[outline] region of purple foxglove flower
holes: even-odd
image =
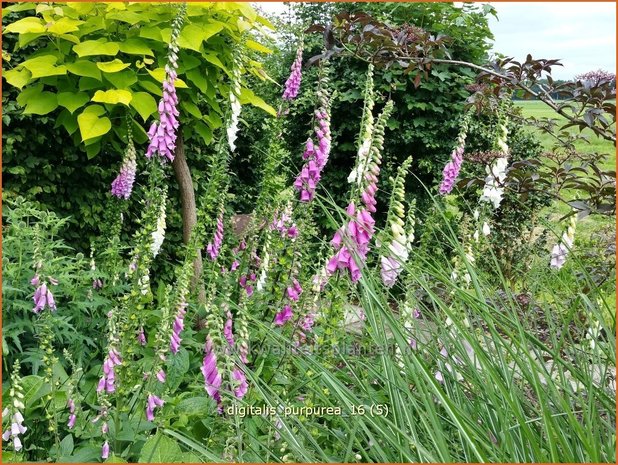
[[[203,360],[202,368],[201,368],[205,383],[205,388],[208,394],[219,403],[220,398],[218,394],[222,382],[222,378],[216,366],[217,362],[216,354],[213,349],[213,343],[210,337],[208,337],[205,347],[205,356]]]
[[[175,354],[179,351],[181,340],[180,335],[184,327],[184,317],[186,313],[186,308],[188,304],[186,302],[182,302],[179,306],[174,321],[172,334],[170,342],[170,348],[171,352]]]
[[[101,428],[102,435],[103,434],[107,434],[109,430],[109,427],[107,422],[103,422]]]
[[[238,260],[234,260],[230,268],[230,271],[234,271],[237,270],[240,265],[240,262]]]
[[[36,274],[34,276],[30,281],[32,285],[36,287],[39,286],[40,280],[39,276],[40,275]]]
[[[442,195],[446,195],[450,193],[453,188],[462,166],[464,148],[463,146],[459,146],[452,152],[450,161],[445,166],[443,170],[443,177],[439,189],[439,193]]]
[[[52,293],[51,292],[48,288],[46,298],[48,307],[49,307],[51,311],[55,311],[56,310],[56,306],[54,298]]]
[[[214,235],[213,242],[207,245],[207,252],[213,262],[218,257],[223,240],[224,231],[223,216],[223,210],[219,215],[217,221],[216,230]]]
[[[147,400],[146,417],[147,421],[154,421],[154,411],[156,407],[161,407],[164,405],[164,401],[157,396],[153,394],[149,394]]]
[[[237,368],[232,371],[232,378],[239,384],[234,389],[234,394],[238,399],[242,399],[248,390],[248,384],[245,376],[241,369]]]
[[[69,399],[67,403],[67,407],[69,408],[69,412],[72,413],[74,413],[75,409],[75,404],[73,400],[74,399]]]
[[[286,304],[283,309],[283,310],[277,313],[274,320],[274,324],[278,326],[282,326],[283,325],[292,318],[293,314],[292,309],[290,305]]]
[[[102,459],[104,459],[104,460],[109,458],[110,448],[108,441],[105,441],[105,442],[102,447],[101,454]]]
[[[93,289],[98,290],[99,290],[103,287],[103,283],[102,280],[97,278],[98,279],[93,280],[93,284],[92,285]]]
[[[132,140],[129,140],[129,144],[125,153],[125,156],[119,173],[112,183],[111,186],[111,191],[112,195],[125,200],[130,197],[133,187],[135,179],[137,166],[136,161],[136,152]]]
[[[234,347],[234,341],[233,330],[232,328],[233,324],[232,315],[230,311],[228,309],[227,315],[227,319],[224,326],[224,336],[230,346]]]
[[[161,383],[165,383],[166,379],[166,375],[163,369],[162,369],[158,371],[156,375],[157,380]]]
[[[76,420],[76,416],[75,414],[71,414],[69,417],[69,420],[67,425],[69,429],[72,429],[75,425]]]
[[[144,346],[148,343],[147,342],[143,327],[141,326],[140,326],[137,337],[138,343],[143,346]]]
[[[295,60],[291,67],[291,73],[285,84],[285,89],[282,98],[285,100],[292,100],[297,97],[299,90],[302,78],[302,53],[303,51],[302,46],[298,48]]]

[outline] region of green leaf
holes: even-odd
[[[101,141],[97,141],[89,145],[88,144],[85,148],[88,160],[90,160],[96,156],[100,151],[101,147]]]
[[[9,84],[20,89],[24,87],[31,79],[32,75],[30,71],[26,69],[11,69],[3,73],[3,76]]]
[[[136,38],[132,38],[124,41],[120,43],[119,47],[121,52],[128,54],[139,55],[145,55],[154,56],[152,51],[145,41]]]
[[[196,118],[202,119],[202,114],[197,105],[193,104],[192,102],[188,101],[184,100],[186,101],[181,101],[180,104],[181,108],[185,110],[188,113]]]
[[[139,114],[145,122],[151,115],[157,111],[157,105],[155,99],[149,93],[145,92],[134,92],[133,97],[130,104]]]
[[[8,33],[16,33],[20,34],[29,33],[44,33],[45,29],[43,19],[36,17],[26,17],[8,25],[5,27],[3,32]]]
[[[65,64],[70,73],[80,76],[88,77],[96,79],[101,80],[101,72],[98,68],[95,63],[89,61],[83,60],[78,60],[77,62]]]
[[[98,55],[106,55],[115,56],[119,51],[119,44],[114,42],[106,42],[103,38],[97,41],[93,40],[85,41],[73,47],[73,51],[80,57]]]
[[[255,50],[262,53],[270,54],[274,51],[273,50],[255,41],[251,40],[247,40],[245,43],[248,48]]]
[[[32,79],[36,79],[38,78],[59,75],[64,75],[67,71],[67,67],[63,65],[55,66],[58,59],[55,55],[42,55],[27,60],[19,64],[30,71],[32,75]]]
[[[160,28],[158,27],[153,26],[151,27],[144,27],[140,28],[139,33],[140,37],[151,39],[160,42],[162,41],[162,37]]]
[[[69,434],[63,438],[59,445],[60,453],[61,456],[67,456],[71,455],[74,449],[74,442],[72,434]]]
[[[106,73],[113,73],[121,71],[131,65],[129,63],[125,63],[118,59],[113,60],[108,62],[97,62],[96,65],[100,70]]]
[[[204,59],[210,63],[218,67],[224,71],[229,74],[229,71],[216,55],[212,53],[206,53],[208,54],[204,54]]]
[[[153,70],[147,70],[150,75],[156,80],[162,84],[165,78],[165,72],[164,68],[157,68]],[[175,81],[175,87],[178,88],[188,88],[188,87],[182,79],[178,78]]]
[[[73,19],[67,17],[63,17],[58,20],[46,24],[47,31],[55,35],[61,35],[66,34],[70,32],[74,32],[79,30],[78,26],[84,23],[84,21]]]
[[[24,393],[24,402],[27,408],[31,406],[38,399],[36,396],[37,393],[44,384],[44,380],[42,377],[34,375],[29,375],[21,378],[21,382]]]
[[[207,417],[213,413],[214,402],[208,397],[203,396],[201,397],[196,397],[184,399],[176,406],[176,414],[183,414],[190,416]]]
[[[121,103],[128,106],[132,99],[132,94],[130,91],[118,89],[114,89],[110,90],[104,91],[99,90],[95,93],[91,100],[95,102],[111,104],[117,104]]]
[[[156,95],[160,97],[162,96],[162,87],[150,81],[144,80],[139,80],[139,85],[152,94]]]
[[[112,84],[115,88],[120,89],[128,88],[132,85],[137,82],[137,74],[132,69],[127,69],[122,71],[114,73],[105,73],[104,78]]]
[[[105,114],[105,109],[99,105],[91,105],[86,108],[77,118],[79,128],[82,139],[84,141],[104,135],[111,129],[111,121],[106,117],[101,117],[101,115]]]
[[[181,462],[183,457],[182,452],[177,442],[170,438],[159,433],[157,433],[146,441],[141,451],[138,463],[160,463]]]
[[[214,23],[202,24],[203,25],[192,23],[185,26],[180,33],[178,40],[178,45],[182,48],[188,48],[199,52],[203,41],[207,41],[211,37],[218,33],[223,29],[223,25]]]
[[[192,82],[202,93],[206,93],[208,88],[208,80],[204,76],[202,72],[198,69],[194,69],[186,72],[185,74],[188,80]]]
[[[277,113],[275,109],[264,101],[263,99],[255,95],[254,92],[246,88],[242,88],[239,100],[241,104],[246,104],[248,103],[252,105],[262,109],[273,116],[277,116]]]
[[[54,110],[58,107],[57,95],[53,93],[45,91],[38,94],[28,99],[27,99],[23,114],[29,114],[44,115],[49,113]]]
[[[213,134],[211,128],[201,121],[197,121],[194,125],[194,128],[197,133],[203,140],[206,145],[208,145],[212,142],[213,138]]]
[[[104,87],[104,85],[102,81],[88,77],[82,77],[79,81],[79,90],[82,91],[87,90],[98,89]]]
[[[107,463],[128,463],[127,460],[126,460],[119,456],[114,455],[116,454],[111,454],[109,458],[104,462]]]
[[[80,92],[76,93],[68,92],[62,92],[57,94],[58,105],[65,107],[72,114],[77,109],[81,107],[87,103],[90,99],[87,93]]]

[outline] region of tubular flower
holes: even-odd
[[[164,403],[162,399],[157,396],[153,394],[149,394],[147,399],[146,416],[147,421],[154,421],[154,411],[156,407],[163,407]]]
[[[376,211],[376,202],[375,195],[377,191],[377,184],[381,161],[381,152],[383,148],[386,122],[393,109],[393,101],[388,101],[377,121],[370,150],[371,157],[361,177],[360,187],[362,192],[360,196],[363,205],[357,210],[354,202],[350,203],[346,209],[349,219],[348,224],[336,232],[331,242],[336,251],[326,264],[326,271],[330,276],[338,270],[348,270],[354,284],[361,278],[361,269],[366,259],[371,239],[374,233],[375,222],[371,213]]]
[[[224,326],[224,336],[230,346],[234,347],[233,325],[233,321],[231,311],[228,310],[227,315],[227,319]]]
[[[221,211],[217,219],[216,229],[212,243],[207,244],[207,252],[209,255],[211,260],[214,261],[218,256],[222,245],[224,233],[223,211]]]
[[[75,407],[75,403],[73,399],[69,399],[67,403],[67,405],[69,409],[69,418],[68,423],[67,425],[69,429],[71,429],[75,426],[76,420]]]
[[[303,290],[300,284],[296,278],[294,278],[292,284],[292,286],[287,287],[286,291],[287,293],[287,297],[291,300],[295,302],[297,302]]]
[[[3,431],[2,438],[5,443],[12,439],[14,451],[19,452],[23,447],[20,436],[26,433],[28,428],[23,425],[24,419],[22,412],[25,411],[24,397],[25,397],[20,377],[19,378],[20,365],[19,361],[15,361],[11,375],[11,387],[9,391],[10,402],[4,409],[2,413],[2,418],[10,418],[10,426]]]
[[[131,137],[129,134],[129,139],[122,166],[118,175],[111,184],[111,194],[117,197],[127,199],[130,197],[135,179],[137,166],[136,161],[136,151]]]
[[[221,397],[219,391],[222,382],[222,378],[217,368],[217,360],[216,355],[213,349],[213,344],[212,339],[208,336],[205,347],[205,354],[201,370],[204,377],[205,389],[209,396],[215,400],[221,409]]]
[[[570,223],[562,235],[561,242],[555,245],[552,249],[550,261],[550,267],[557,270],[561,269],[566,262],[567,255],[572,248],[574,243],[576,222],[577,220],[577,215],[571,215]]]
[[[279,312],[275,315],[274,324],[278,326],[282,326],[283,325],[292,318],[293,314],[292,307],[288,304],[286,304],[280,312]]]
[[[323,74],[319,82],[318,99],[319,107],[315,112],[315,118],[316,124],[314,128],[317,146],[311,138],[307,140],[303,157],[307,161],[294,183],[295,189],[300,192],[300,200],[303,202],[310,202],[315,196],[315,191],[321,176],[321,173],[328,160],[331,148],[330,113],[330,105],[331,103],[327,88],[328,80],[327,76]]]
[[[366,169],[366,167],[370,160],[370,152],[373,135],[374,125],[373,110],[374,106],[373,87],[373,66],[371,63],[368,69],[365,87],[364,104],[361,126],[361,131],[359,139],[359,146],[357,156],[356,164],[348,178],[348,183],[360,183],[362,176]]]
[[[172,25],[172,30],[170,42],[168,49],[168,62],[165,67],[165,79],[163,83],[163,95],[158,106],[159,118],[159,122],[154,122],[149,129],[148,134],[150,141],[146,154],[146,158],[151,158],[154,154],[158,154],[164,160],[169,160],[170,162],[174,160],[174,151],[176,147],[177,131],[179,124],[178,120],[179,112],[177,108],[178,100],[176,93],[175,84],[177,77],[177,64],[179,48],[177,42],[181,27],[184,20],[184,16],[186,5],[181,3],[179,12]]]
[[[41,311],[47,306],[51,311],[55,311],[57,309],[54,297],[51,291],[46,282],[41,282],[39,277],[37,273],[30,282],[35,286],[37,286],[33,298],[35,305],[33,309],[33,312],[38,314]],[[57,285],[59,282],[50,278],[50,283],[53,285]]]
[[[302,44],[297,51],[295,60],[291,66],[291,73],[285,84],[285,89],[282,98],[289,101],[297,97],[299,91],[302,78],[302,59],[303,49]]]
[[[170,349],[173,354],[178,353],[180,346],[182,340],[180,336],[181,333],[184,328],[184,317],[186,313],[186,308],[188,304],[184,301],[179,305],[173,324],[172,329],[172,333],[170,343]]]
[[[137,338],[138,342],[140,345],[145,346],[147,342],[143,327],[141,326],[139,327]]]
[[[233,391],[235,395],[238,399],[242,399],[248,390],[248,385],[246,377],[241,369],[237,367],[233,370],[232,374],[233,384]]]
[[[439,188],[439,193],[442,195],[446,195],[451,192],[461,169],[465,147],[465,143],[469,124],[469,114],[466,114],[463,119],[458,137],[457,145],[451,155],[451,159],[445,166],[443,172],[443,178]]]
[[[105,441],[105,442],[102,447],[101,455],[102,459],[107,459],[109,458],[110,448],[108,441]]]
[[[390,227],[392,235],[392,240],[388,247],[388,251],[381,257],[381,274],[384,284],[388,287],[392,287],[403,269],[403,265],[407,262],[412,242],[414,238],[414,227],[413,206],[410,208],[408,220],[408,232],[404,231],[404,211],[405,189],[404,187],[405,177],[412,161],[410,156],[399,168],[393,191],[393,198],[388,217],[387,223]]]
[[[296,225],[292,220],[292,211],[293,207],[291,202],[288,202],[284,211],[279,216],[275,215],[275,217],[271,226],[271,230],[277,230],[281,235],[281,237],[293,239],[298,236],[298,229]]]
[[[229,124],[227,128],[227,134],[230,151],[234,152],[236,147],[235,142],[237,138],[239,119],[241,111],[241,105],[239,99],[240,98],[241,86],[240,79],[241,79],[239,63],[235,63],[229,97],[230,101],[231,112]]]
[[[485,180],[485,185],[480,200],[482,202],[492,203],[494,209],[498,209],[501,203],[504,193],[504,189],[503,185],[506,178],[506,172],[508,165],[508,160],[509,148],[506,142],[507,141],[508,131],[505,120],[499,125],[498,132],[498,136],[496,144],[503,156],[495,159],[492,165],[485,168],[488,175]]]
[[[152,238],[151,251],[154,258],[159,252],[161,247],[164,240],[165,235],[166,223],[166,216],[165,197],[163,197],[161,203],[160,209],[159,216],[157,220],[156,229],[152,234]]]
[[[104,361],[103,366],[103,376],[100,380],[97,387],[97,392],[102,392],[104,389],[107,393],[111,393],[115,391],[115,366],[120,365],[122,362],[119,352],[114,348],[110,348],[107,356]]]

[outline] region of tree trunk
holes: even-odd
[[[197,222],[197,214],[194,190],[190,171],[186,160],[183,140],[182,135],[179,130],[174,160],[172,164],[175,176],[179,187],[181,198],[181,213],[183,229],[183,243],[188,244],[194,227]],[[194,263],[194,271],[191,283],[191,290],[195,291],[198,285],[203,269],[203,264],[201,250],[198,248],[196,257]],[[198,298],[201,303],[205,302],[205,289],[201,286],[198,292]]]

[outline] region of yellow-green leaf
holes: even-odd
[[[119,44],[114,42],[106,42],[103,40],[96,41],[94,40],[89,40],[76,45],[73,47],[73,51],[80,57],[98,55],[108,55],[115,56],[119,51]]]
[[[45,33],[45,27],[42,19],[37,17],[26,17],[8,25],[4,29],[4,33],[16,33],[20,34],[29,33]]]
[[[277,114],[276,110],[270,105],[266,103],[263,99],[255,95],[254,92],[246,88],[242,88],[241,93],[239,99],[241,104],[247,104],[247,103],[262,109],[273,116],[276,116]]]
[[[11,69],[3,73],[3,76],[9,84],[20,89],[29,82],[32,76],[29,70],[25,69]]]
[[[130,66],[130,63],[125,63],[118,59],[115,59],[109,62],[97,62],[96,65],[101,71],[108,73],[113,73],[118,72]]]
[[[87,103],[90,99],[87,93],[81,92],[74,93],[72,92],[62,92],[57,94],[57,100],[59,105],[64,107],[72,114],[77,109],[81,107]]]
[[[105,91],[100,90],[96,91],[92,99],[93,102],[105,103],[112,104],[116,104],[121,103],[128,106],[131,101],[133,97],[132,93],[130,91],[118,89],[114,89]]]
[[[56,21],[46,24],[47,31],[55,35],[61,35],[66,34],[70,32],[74,32],[79,30],[78,26],[84,23],[84,21],[77,20],[64,17]]]
[[[79,128],[82,139],[84,141],[104,135],[111,129],[111,123],[108,117],[101,116],[105,113],[105,109],[99,105],[91,105],[86,108],[77,118]]]
[[[149,93],[145,92],[134,92],[133,97],[130,104],[139,114],[145,122],[151,115],[157,111],[157,105],[155,99]]]
[[[157,68],[153,70],[147,70],[150,75],[156,80],[162,84],[165,78],[165,72],[164,68]],[[175,87],[178,88],[188,88],[187,84],[182,80],[182,79],[178,78],[175,81]]]
[[[120,43],[119,47],[121,52],[128,54],[139,55],[146,55],[153,56],[153,52],[144,41],[136,38],[131,38],[133,39],[128,39]]]
[[[178,39],[178,45],[182,48],[188,48],[199,52],[202,42],[207,40],[211,37],[220,32],[223,28],[222,24],[209,23],[200,25],[193,23],[184,27],[181,32]]]
[[[101,81],[101,72],[97,67],[95,63],[85,60],[79,60],[73,63],[67,63],[66,66],[69,71],[74,74],[79,76],[90,77]]]
[[[271,54],[273,51],[269,48],[255,41],[251,40],[246,40],[246,45],[247,47],[262,53]]]
[[[30,71],[33,79],[57,75],[66,75],[67,69],[65,65],[55,66],[58,59],[55,55],[42,55],[37,57],[29,59],[21,63],[20,66],[22,66]]]
[[[27,99],[23,114],[29,114],[44,115],[49,113],[58,107],[58,103],[56,94],[49,92],[41,92],[34,95]]]

